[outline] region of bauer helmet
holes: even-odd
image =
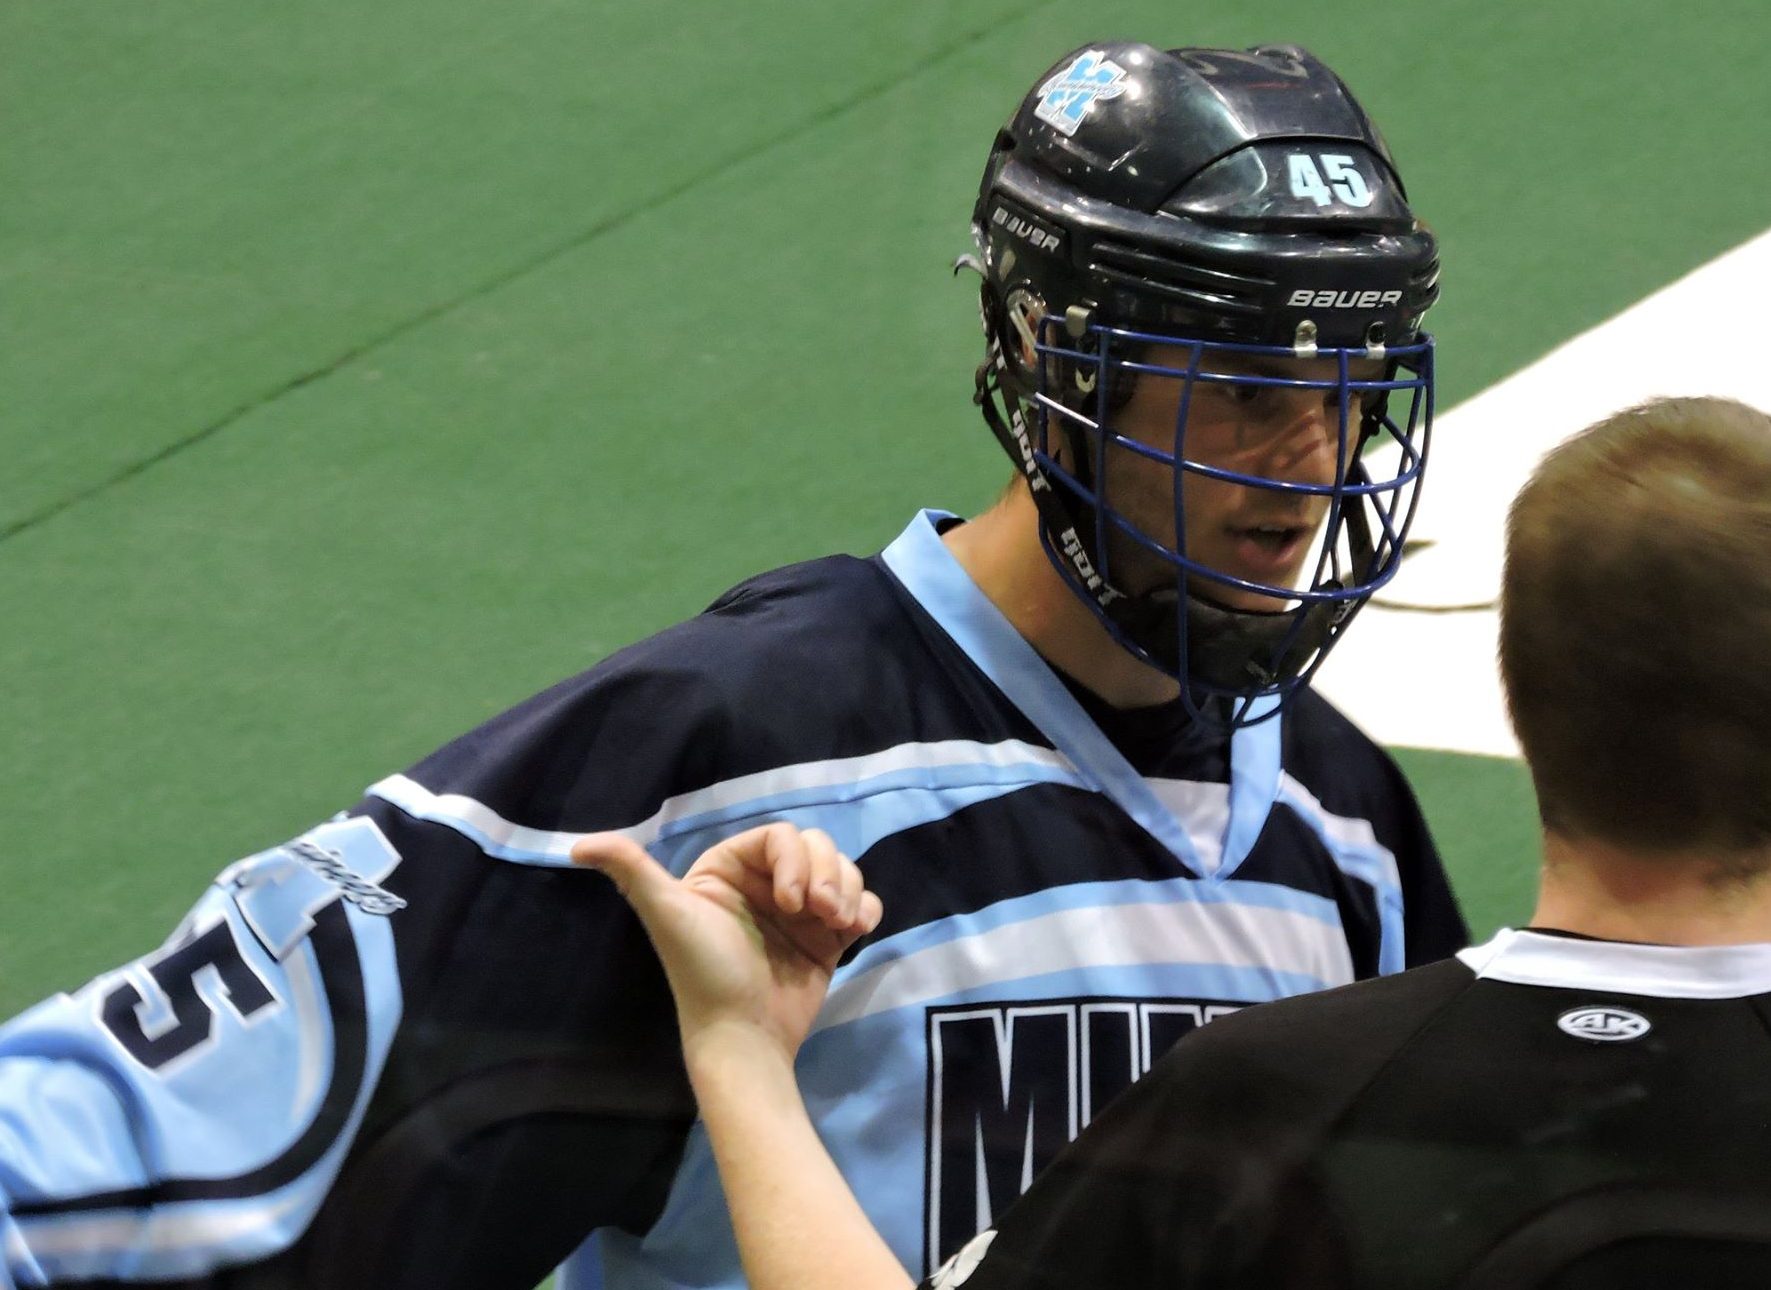
[[[1042,544],[1060,574],[1125,648],[1179,680],[1193,715],[1212,728],[1234,728],[1275,714],[1310,676],[1357,609],[1396,573],[1425,462],[1432,416],[1433,346],[1420,321],[1437,294],[1436,239],[1410,210],[1399,174],[1376,127],[1336,74],[1299,46],[1164,50],[1131,42],[1096,42],[1069,54],[1041,77],[994,142],[972,221],[977,254],[960,262],[980,272],[987,352],[976,396],[994,433],[1025,474],[1039,513]],[[1206,385],[1320,391],[1339,419],[1333,480],[1306,482],[1220,467],[1189,452],[1188,408]],[[1183,484],[1190,476],[1284,493],[1324,514],[1294,586],[1214,567],[1189,554]],[[1164,463],[1174,472],[1173,527],[1133,520],[1106,487],[1116,453]],[[1133,439],[1117,422],[1139,382],[1173,381],[1180,395],[1170,437]],[[1142,566],[1141,586],[1122,579],[1115,564]]]

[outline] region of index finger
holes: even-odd
[[[750,829],[720,841],[703,853],[689,873],[708,868],[724,869],[735,878],[738,871],[765,881],[771,886],[774,903],[783,913],[795,914],[803,910],[810,867],[810,859],[800,831],[788,822],[778,822]]]

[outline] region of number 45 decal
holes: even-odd
[[[1356,166],[1352,156],[1343,154],[1321,154],[1317,156],[1295,152],[1288,157],[1289,176],[1292,194],[1296,197],[1309,199],[1321,208],[1337,201],[1350,206],[1362,208],[1371,204],[1374,195]]]

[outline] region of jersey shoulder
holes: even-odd
[[[901,743],[1005,734],[1040,739],[1002,699],[987,679],[876,557],[833,556],[771,571],[734,586],[698,615],[614,655],[584,677],[591,684],[671,688],[674,704],[734,740],[740,735],[748,750],[730,750],[761,769],[778,763],[859,756]]]
[[[417,764],[406,775],[430,793],[467,796],[505,817],[557,829],[621,827],[651,815],[667,797],[787,766],[842,761],[909,742],[984,737],[1036,737],[875,558],[834,556],[772,570],[737,585],[696,616],[619,650],[597,664],[494,717]]]
[[[929,623],[877,557],[833,556],[780,568],[744,581],[717,598],[706,611],[625,652],[634,661],[701,671],[726,700],[750,697],[769,700],[770,706],[790,705],[799,697],[816,698],[824,707],[846,695],[871,693],[881,673],[929,671]]]
[[[1321,1128],[1476,980],[1472,971],[1454,958],[1397,974],[1245,1008],[1196,1031],[1172,1049],[1148,1075],[1176,1105],[1194,1106],[1203,1121],[1208,1107],[1223,1127],[1243,1130],[1263,1124],[1291,1129]]]
[[[1284,719],[1282,767],[1299,781],[1309,786],[1330,806],[1330,799],[1352,793],[1391,793],[1399,789],[1410,796],[1405,779],[1390,754],[1319,693],[1307,687],[1299,692]]]
[[[1393,757],[1322,696],[1307,687],[1300,692],[1286,716],[1282,740],[1282,769],[1327,811],[1337,816],[1371,821],[1379,836],[1394,848],[1396,842],[1424,833],[1425,824],[1414,790]]]

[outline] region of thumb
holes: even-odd
[[[624,835],[615,832],[585,834],[572,845],[570,856],[574,863],[603,873],[613,881],[622,895],[642,915],[657,896],[673,887],[676,881],[643,847]]]

